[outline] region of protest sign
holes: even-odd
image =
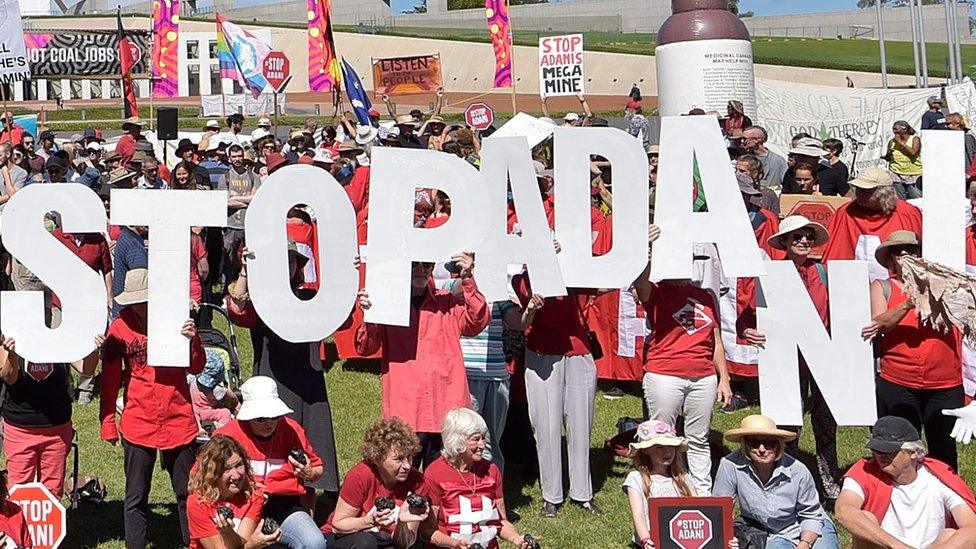
[[[842,158],[855,173],[868,167],[881,164],[888,142],[892,138],[891,127],[895,121],[904,120],[919,130],[921,117],[927,109],[926,99],[931,96],[941,96],[940,88],[920,89],[874,89],[829,87],[761,79],[756,79],[758,118],[770,136],[765,146],[785,157],[793,134],[804,132],[820,139],[834,138],[843,141],[845,149]],[[959,112],[976,121],[976,89],[969,80],[959,84],[946,86],[948,112]],[[854,141],[863,143],[853,164]]]
[[[541,97],[575,96],[584,93],[583,48],[583,34],[577,34],[572,35],[539,37],[539,81]]]
[[[274,93],[263,93],[257,97],[247,94],[205,95],[200,97],[203,116],[208,117],[214,116],[221,117],[240,112],[247,116],[262,116],[274,112]],[[280,113],[286,111],[287,94],[279,94],[277,102]]]
[[[374,95],[387,95],[391,96],[408,94],[433,93],[443,86],[442,79],[440,57],[436,55],[431,55],[391,58],[372,59],[374,86]]]
[[[780,210],[784,218],[793,215],[801,215],[812,221],[819,223],[825,227],[829,227],[834,214],[841,206],[851,201],[851,198],[834,196],[783,194],[780,198]],[[826,245],[822,245],[813,249],[811,257],[820,258]]]
[[[0,0],[0,83],[6,84],[31,79],[31,73],[24,42],[20,11],[17,0]]]
[[[494,120],[494,111],[487,103],[477,102],[468,106],[465,112],[465,121],[471,128],[478,131],[485,130],[493,124]]]
[[[51,77],[70,78],[118,77],[122,71],[119,56],[119,42],[116,30],[107,31],[59,30],[48,32],[34,32],[23,35],[23,40],[26,44],[31,71],[33,78]],[[125,31],[134,63],[131,73],[134,77],[147,75],[150,67],[151,51],[149,34],[144,31]]]
[[[503,125],[487,139],[506,137],[516,137],[521,136],[527,138],[529,147],[534,147],[551,136],[556,127],[555,125],[525,113],[520,112]]]
[[[726,549],[733,536],[732,499],[727,497],[653,497],[648,499],[648,509],[651,539],[655,548],[666,549]]]
[[[925,195],[922,201],[925,209],[938,215],[923,215],[922,244],[926,259],[960,270],[965,270],[966,247],[965,234],[957,228],[968,224],[967,210],[971,210],[970,201],[959,190],[966,187],[965,172],[961,169],[964,147],[964,131],[923,130],[921,137],[926,146],[922,148],[923,179],[925,183]]]
[[[35,549],[57,549],[66,537],[66,510],[59,500],[40,481],[26,484],[18,484],[10,488],[8,499],[20,507],[32,541],[31,547]]]

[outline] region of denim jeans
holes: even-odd
[[[813,545],[814,549],[840,549],[838,536],[833,522],[828,518],[824,521],[822,534]],[[798,545],[784,538],[770,536],[767,540],[766,549],[793,549]]]
[[[282,535],[280,541],[281,545],[294,549],[326,549],[327,544],[323,534],[310,515],[305,512],[297,511],[290,514],[281,524]]]
[[[510,400],[510,383],[508,379],[502,380],[484,380],[468,378],[468,383],[471,396],[471,408],[479,414],[485,420],[488,427],[488,445],[485,450],[484,457],[494,462],[500,472],[504,473],[505,462],[498,441],[500,441],[505,428]]]

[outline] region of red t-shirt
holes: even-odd
[[[190,262],[190,283],[189,290],[190,299],[199,303],[202,299],[202,285],[198,268],[199,260],[207,258],[207,251],[202,237],[198,234],[191,232],[190,239],[190,251],[191,255]]]
[[[462,473],[450,464],[441,456],[424,471],[425,482],[432,505],[438,507],[437,527],[439,531],[452,537],[465,539],[472,543],[479,543],[487,549],[497,549],[499,546],[497,538],[501,530],[501,520],[495,501],[504,498],[502,477],[496,465],[489,460],[482,460],[474,463],[469,471]]]
[[[227,506],[235,513],[233,523],[235,531],[239,529],[243,519],[248,518],[257,523],[261,520],[261,514],[264,502],[264,496],[260,489],[255,489],[249,498],[242,493],[233,499],[225,501],[220,501],[209,504],[202,500],[197,493],[191,493],[188,498],[186,511],[189,531],[191,540],[188,549],[203,549],[199,540],[220,535],[214,519],[218,508]]]
[[[590,298],[576,289],[569,289],[567,296],[545,298],[545,305],[536,312],[532,322],[525,330],[525,347],[538,354],[560,356],[582,356],[590,353],[588,332],[583,315],[585,304]],[[530,281],[526,275],[519,275],[514,278],[512,284],[524,309],[532,297]]]
[[[716,374],[713,360],[715,347],[714,329],[718,325],[714,297],[706,290],[692,285],[654,284],[649,299],[643,303],[654,328],[651,343],[644,357],[644,371],[692,379]]]
[[[427,496],[427,491],[424,481],[424,475],[416,469],[411,469],[406,480],[395,485],[392,492],[383,484],[373,466],[365,461],[360,461],[346,474],[338,497],[347,504],[358,510],[357,517],[366,516],[374,507],[374,500],[379,497],[388,497],[394,500],[397,506],[393,511],[393,517],[395,522],[399,512],[399,508],[411,493]],[[333,533],[332,524],[334,511],[322,527],[324,533]],[[384,530],[391,534],[395,531],[396,522]]]
[[[305,493],[304,481],[296,476],[293,468],[287,457],[292,448],[301,447],[308,458],[309,467],[321,466],[323,462],[311,446],[304,431],[298,422],[288,417],[282,417],[271,439],[263,440],[255,436],[243,422],[236,420],[218,429],[215,433],[228,436],[238,441],[245,449],[250,462],[255,481],[263,483],[266,494],[273,496],[299,496]]]
[[[0,532],[4,533],[19,547],[30,549],[34,546],[32,537],[25,521],[21,507],[12,501],[7,500],[0,507]]]
[[[890,382],[903,386],[918,389],[943,389],[956,387],[962,384],[962,368],[961,333],[954,327],[945,333],[920,324],[917,312],[913,307],[892,330],[884,334],[881,340],[880,376]],[[891,283],[891,295],[888,301],[888,310],[895,308],[908,299],[905,293],[896,284]]]

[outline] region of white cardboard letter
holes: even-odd
[[[436,262],[449,260],[454,253],[478,250],[489,231],[489,218],[486,206],[489,202],[477,169],[458,157],[433,151],[381,147],[373,150],[370,201],[370,223],[368,229],[369,251],[366,273],[366,289],[373,305],[363,314],[366,322],[403,326],[410,325],[410,275],[412,261]],[[432,187],[442,190],[451,198],[452,215],[444,225],[433,229],[413,228],[416,189]]]
[[[798,348],[802,354],[838,425],[871,425],[877,420],[874,396],[874,364],[871,344],[860,337],[860,329],[871,321],[867,263],[860,261],[831,261],[830,266],[829,295],[831,330],[828,334],[791,260],[766,262],[767,275],[759,279],[765,303],[758,303],[758,330],[767,336],[765,348],[759,350],[759,378],[762,413],[782,425],[803,425],[799,379]]]
[[[553,244],[527,142],[524,137],[503,137],[485,140],[482,152],[481,184],[489,196],[488,213],[490,218],[488,239],[477,251],[477,268],[475,272],[479,287],[489,302],[508,300],[507,265],[526,265],[531,278],[533,292],[544,297],[562,296],[567,294]],[[520,235],[507,233],[507,190],[510,178]]]
[[[965,270],[965,228],[970,205],[965,194],[959,191],[965,188],[965,172],[959,169],[960,159],[964,157],[963,132],[935,130],[922,130],[922,139],[925,145],[922,150],[923,162],[923,179],[925,183],[925,194],[922,200],[923,218],[922,243],[923,254],[926,259],[963,271]]]
[[[762,260],[715,116],[662,117],[660,161],[654,223],[662,228],[661,236],[655,244],[650,278],[654,280],[693,278],[692,256],[694,243],[714,243],[718,249],[724,274],[729,277],[755,277],[765,273]],[[709,212],[693,212],[693,162],[696,157]]]
[[[30,185],[17,192],[6,204],[2,217],[3,246],[21,263],[43,281],[60,298],[62,310],[61,324],[50,330],[45,323],[44,296],[42,291],[3,291],[0,303],[0,332],[16,340],[16,353],[31,362],[70,362],[81,359],[93,351],[95,336],[104,332],[107,320],[107,298],[105,284],[101,275],[89,268],[45,229],[43,220],[46,213],[53,210],[60,214],[64,231],[68,233],[103,233],[107,228],[104,208],[98,196],[87,187],[79,184],[57,184],[53,185]]]
[[[181,333],[182,326],[189,317],[190,228],[194,226],[225,226],[227,216],[227,191],[208,191],[113,189],[111,193],[111,220],[114,225],[149,226],[148,268],[149,272],[149,290],[147,338],[148,342],[148,363],[157,366],[189,367],[189,342]]]
[[[294,165],[279,169],[263,183],[250,203],[245,221],[248,248],[255,256],[247,262],[248,290],[254,306],[263,322],[281,338],[295,343],[318,341],[327,337],[346,320],[355,302],[359,279],[354,263],[357,247],[355,230],[356,218],[348,196],[336,180],[327,172],[314,166]],[[297,204],[308,204],[316,214],[320,257],[318,261],[321,283],[318,291],[312,299],[304,301],[295,296],[290,287],[286,221],[287,211]]]
[[[648,246],[648,161],[640,141],[622,131],[611,128],[560,128],[554,131],[555,201],[555,224],[556,236],[562,249],[558,256],[566,287],[615,288],[628,287],[646,266]],[[607,254],[594,257],[592,253],[590,189],[590,155],[599,155],[611,162],[613,173],[613,247]]]

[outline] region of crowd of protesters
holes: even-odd
[[[446,122],[437,110],[400,114],[386,97],[391,124],[373,109],[366,124],[347,113],[320,128],[314,117],[279,140],[267,117],[248,135],[243,115],[207,121],[196,139],[179,139],[172,168],[160,161],[138,118],[127,119],[113,148],[95,127],[61,142],[47,129],[34,138],[5,115],[0,136],[0,208],[26,185],[77,182],[99,194],[107,209],[112,188],[227,190],[227,226],[191,229],[190,314],[181,331],[191,346],[189,369],[157,368],[147,362],[148,232],[144,226],[109,226],[103,235],[66,233],[53,212],[44,221],[60,242],[104,278],[111,323],[92,355],[73,364],[33,364],[18,356],[14,339],[0,338],[5,487],[38,479],[58,498],[65,492],[64,465],[72,437],[72,390],[79,404],[90,403],[99,362],[101,439],[122,446],[125,476],[124,517],[126,547],[147,546],[151,477],[158,458],[172,481],[184,543],[194,548],[286,546],[295,548],[448,547],[537,547],[535,538],[516,529],[518,514],[505,506],[504,477],[511,464],[539,475],[541,516],[556,517],[567,500],[591,516],[603,514],[594,496],[590,454],[601,344],[592,331],[592,305],[609,293],[631,295],[651,334],[638,352],[646,420],[621,436],[635,466],[622,485],[633,515],[634,547],[653,548],[647,508],[648,497],[736,497],[740,510],[731,547],[839,547],[837,528],[825,509],[836,506],[836,518],[863,547],[976,547],[976,499],[957,473],[955,416],[966,416],[963,380],[965,347],[958,329],[944,333],[923,325],[903,283],[899,256],[921,254],[921,211],[906,200],[922,197],[920,137],[908,122],[894,122],[883,167],[852,170],[841,160],[844,142],[797,134],[785,159],[766,147],[769,135],[732,99],[720,121],[741,195],[760,248],[768,258],[792,261],[825,327],[829,329],[828,267],[831,260],[860,259],[871,262],[871,321],[859,335],[874,342],[879,361],[876,394],[879,419],[868,445],[873,455],[844,472],[837,457],[837,424],[805,362],[801,367],[801,392],[816,444],[816,476],[796,459],[798,430],[752,414],[723,436],[740,447],[714,464],[709,439],[716,402],[726,414],[756,404],[758,369],[745,352],[767,344],[756,324],[756,280],[734,279],[714,288],[703,280],[648,281],[658,227],[650,225],[648,269],[625,290],[571,288],[567,296],[544,298],[534,292],[527,272],[512,278],[509,300],[488,303],[477,287],[475,254],[460,249],[444,264],[414,262],[411,275],[411,322],[405,328],[363,322],[363,311],[371,307],[369,288],[361,288],[356,306],[334,339],[342,357],[379,358],[382,418],[363,434],[360,462],[340,477],[331,406],[323,372],[324,342],[289,343],[266,325],[249,300],[245,220],[250,201],[265,180],[286,166],[305,163],[330,173],[346,191],[357,216],[359,245],[366,246],[371,158],[376,146],[427,149],[453,154],[479,168],[481,140],[493,133]],[[221,362],[203,346],[198,329],[210,327],[214,308],[223,308],[233,323],[248,329],[254,351],[253,374],[236,392],[227,386]],[[286,215],[291,291],[302,300],[314,296],[320,281],[316,212],[299,203]],[[591,158],[591,230],[595,255],[610,250],[613,180],[607,160]],[[793,215],[781,219],[780,197],[792,194],[848,197],[827,226]],[[52,328],[60,322],[59,298],[22,264],[4,252],[3,288],[45,291],[46,319]],[[651,219],[657,178],[658,150],[638,92],[626,105],[626,131],[642,139],[650,169]],[[941,98],[932,97],[921,128],[966,132],[965,167],[976,177],[976,143],[961,114],[943,114]],[[431,187],[416,191],[414,226],[435,228],[451,217],[450,196]],[[533,148],[534,167],[548,223],[554,225],[552,139]],[[578,96],[583,114],[566,113],[564,126],[609,126]],[[337,503],[324,524],[315,523],[316,490],[337,495]],[[4,496],[0,530],[12,539],[25,536]],[[976,238],[968,231],[967,263],[976,264]],[[734,334],[722,332],[729,306],[734,314]],[[568,461],[568,497],[564,490],[563,435]],[[509,207],[508,230],[519,232],[514,208]],[[720,260],[705,253],[694,260],[717,265]],[[968,194],[976,212],[976,189]]]

